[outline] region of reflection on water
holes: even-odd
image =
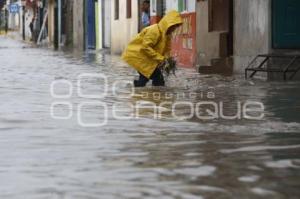
[[[169,77],[167,88],[138,88],[132,96],[130,83],[136,73],[123,64],[118,57],[102,53],[89,52],[81,55],[71,53],[54,52],[50,50],[31,48],[15,41],[0,36],[1,77],[0,82],[1,99],[0,132],[0,186],[0,198],[7,198],[232,198],[299,198],[300,156],[299,83],[295,82],[286,83],[247,81],[237,77],[201,76],[191,70],[180,70],[176,77]],[[202,101],[224,102],[224,114],[233,115],[237,112],[238,102],[256,101],[264,104],[264,118],[260,120],[250,120],[245,118],[230,120],[222,119],[202,120],[194,116],[188,119],[177,118],[172,115],[172,105],[178,102],[187,102],[176,107],[176,115],[185,116],[191,113],[188,103],[195,105]],[[108,78],[108,91],[103,99],[88,99],[78,96],[78,75],[85,74],[105,74]],[[53,98],[50,93],[50,84],[56,80],[66,80],[72,83],[72,96],[61,99]],[[104,92],[105,86],[102,80],[82,79],[82,89],[85,94],[100,94]],[[67,102],[71,107],[65,106],[58,108],[59,114],[73,113],[68,120],[54,120],[50,114],[50,107],[53,102]],[[78,124],[79,109],[83,120],[89,122],[99,122],[107,118],[107,125],[102,127],[84,128]],[[118,116],[129,117],[139,109],[139,117],[114,118],[114,107],[118,107]],[[59,95],[67,92],[69,87],[59,86],[56,91]],[[104,115],[104,109],[99,103],[107,105],[107,115]],[[204,106],[203,113],[213,109],[209,106]],[[79,105],[86,102],[90,103],[81,109]],[[154,117],[156,111],[160,111],[160,117]],[[147,104],[156,105],[154,110],[152,106],[147,108]]]

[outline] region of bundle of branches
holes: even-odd
[[[160,67],[163,72],[168,76],[172,73],[175,77],[176,76],[177,64],[176,60],[172,57],[170,57],[166,59]]]

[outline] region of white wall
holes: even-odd
[[[268,53],[271,49],[271,0],[235,0],[235,8],[234,29],[234,66],[235,72],[243,73],[245,68],[252,59],[258,54],[263,54]]]
[[[166,0],[166,3],[167,11],[174,10],[178,10],[178,0]],[[196,6],[196,0],[187,0],[187,6],[186,4],[187,9],[186,12],[195,12]]]
[[[212,65],[211,60],[214,59],[219,59],[220,57],[220,41],[221,37],[220,32],[216,31],[211,32],[209,29],[209,8],[208,1],[199,1],[197,5],[197,16],[196,20],[197,24],[201,24],[196,26],[197,33],[197,57],[198,55],[197,64],[199,66],[210,66]]]
[[[100,48],[98,49],[102,49],[103,45],[103,41],[102,40],[103,36],[103,32],[102,32],[103,30],[102,25],[103,27],[102,20],[102,12],[103,4],[103,0],[99,0],[98,3],[98,37],[97,35],[98,41],[98,45],[96,45]],[[97,34],[97,31],[96,32]]]
[[[115,9],[114,0],[112,0],[111,13],[111,52],[114,53],[121,54],[128,44],[132,39],[138,32],[138,10],[139,10],[137,1],[133,0],[132,1],[132,17],[129,19],[126,18],[126,0],[119,0],[120,2],[119,8],[120,8],[119,16],[119,20],[115,20]]]
[[[178,0],[167,0],[166,3],[166,10],[167,12],[171,10],[177,10],[178,8]]]
[[[82,50],[85,48],[84,33],[84,19],[83,15],[84,1],[80,0],[74,0],[73,9],[73,30],[74,28],[73,35],[73,44],[74,48],[78,50]],[[48,15],[48,20],[54,16],[52,12],[51,14]],[[53,12],[53,9],[50,11]],[[49,10],[48,11],[49,13]],[[50,33],[50,30],[49,31]],[[54,35],[54,32],[53,33]]]

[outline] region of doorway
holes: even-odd
[[[95,4],[94,0],[87,0],[86,3],[86,24],[87,38],[86,37],[87,44],[87,49],[95,49],[96,47],[96,36],[95,11]]]

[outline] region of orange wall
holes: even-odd
[[[183,14],[181,15],[183,19],[184,22],[182,26],[174,33],[172,41],[172,56],[174,56],[175,57],[177,61],[179,66],[184,67],[191,68],[195,66],[196,60],[196,13],[186,13],[188,14]],[[160,18],[159,16],[151,16],[151,24],[154,24],[159,22]]]
[[[196,13],[189,13],[185,14],[182,14],[183,21],[184,21],[182,26],[174,33],[172,41],[172,54],[176,59],[178,63],[179,66],[186,67],[190,68],[195,66],[196,60]]]

